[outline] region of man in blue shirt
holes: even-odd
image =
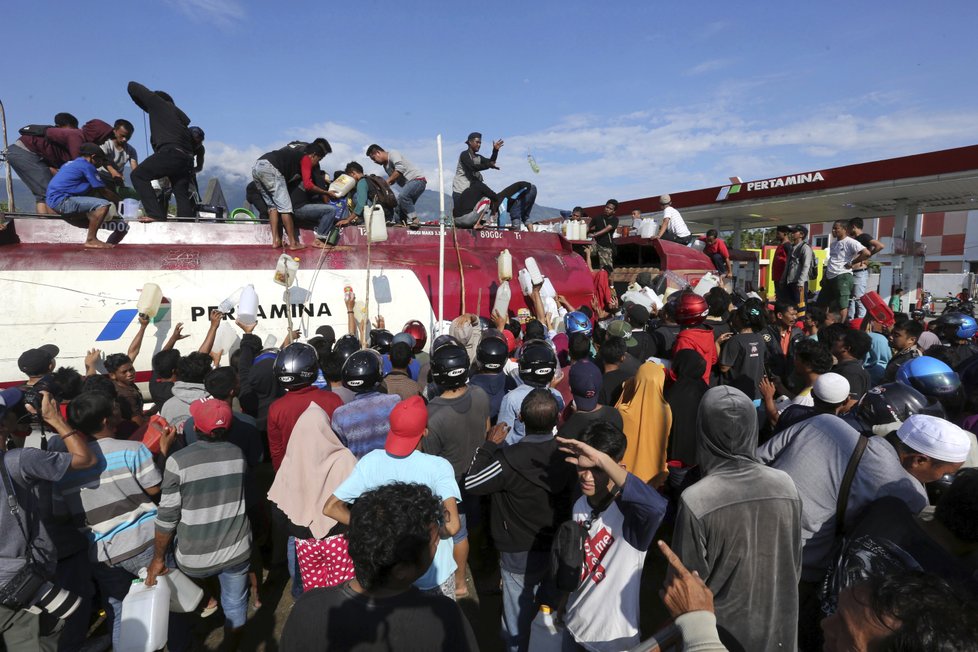
[[[97,232],[107,217],[110,203],[120,201],[119,196],[107,189],[97,173],[97,166],[106,164],[105,154],[99,146],[92,143],[83,143],[80,148],[80,156],[62,166],[49,183],[46,194],[46,203],[60,215],[87,214],[87,235],[84,247],[98,249],[111,248],[125,236],[125,223],[119,223],[120,229],[116,229],[106,242],[102,242],[97,239]],[[94,190],[104,197],[96,197],[86,194]]]
[[[343,524],[350,524],[350,507],[362,494],[392,482],[418,483],[427,486],[442,502],[444,510],[438,545],[429,570],[414,582],[415,586],[428,593],[439,594],[455,599],[455,577],[456,563],[453,556],[453,536],[459,529],[460,523],[457,504],[461,497],[452,464],[444,458],[423,453],[419,449],[427,431],[428,412],[423,398],[417,396],[398,403],[389,416],[390,427],[382,448],[371,451],[360,459],[350,476],[331,495],[323,509],[324,514]]]

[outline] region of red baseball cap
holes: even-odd
[[[418,395],[401,401],[395,406],[390,415],[390,429],[385,442],[385,449],[387,453],[399,457],[406,457],[414,451],[422,437],[427,426],[428,412],[424,399]]]
[[[230,407],[226,402],[213,398],[195,400],[189,407],[190,414],[193,418],[195,429],[207,435],[211,435],[216,429],[230,429],[233,414]]]
[[[508,352],[512,353],[516,348],[517,343],[515,335],[508,329],[503,329],[502,333],[508,348]]]

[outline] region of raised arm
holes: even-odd
[[[130,360],[131,361],[135,361],[140,352],[145,331],[149,323],[149,318],[146,316],[141,314],[137,317],[139,324],[138,329],[129,347],[127,354]]]
[[[216,309],[211,311],[209,318],[210,322],[208,332],[198,351],[210,355],[216,336],[217,331],[225,315]]]

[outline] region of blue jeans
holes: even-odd
[[[294,210],[294,221],[296,225],[308,228],[311,224],[315,234],[319,239],[326,239],[336,220],[336,209],[333,205],[324,203],[308,203]]]
[[[111,204],[108,200],[102,198],[86,196],[71,196],[66,198],[56,207],[52,207],[58,213],[63,215],[85,213],[86,214],[99,208]]]
[[[93,575],[108,604],[106,612],[111,622],[113,647],[118,649],[121,630],[121,620],[122,602],[128,592],[133,580],[137,577],[140,570],[147,567],[151,563],[154,553],[153,547],[151,546],[139,554],[110,566],[103,562],[95,562],[93,569]],[[175,651],[191,649],[189,614],[179,614],[170,612],[167,649]],[[177,568],[171,554],[165,560],[168,568]]]
[[[537,196],[537,190],[536,186],[531,184],[530,187],[514,199],[510,200],[508,204],[508,211],[513,224],[520,222],[526,223],[529,218]]]
[[[869,274],[869,269],[857,270],[852,273],[853,280],[852,297],[848,306],[848,319],[865,318],[867,310],[860,300],[867,290]]]
[[[502,624],[502,635],[505,649],[511,652],[526,652],[529,642],[531,625],[537,611],[535,599],[537,590],[546,575],[549,562],[549,553],[542,551],[526,553],[501,553],[501,570],[503,601]],[[513,569],[521,567],[525,570],[523,574]]]
[[[303,587],[301,575],[298,563],[296,548],[296,538],[290,535],[288,538],[287,549],[287,561],[289,574],[292,581],[292,586],[291,590],[293,598],[297,598],[301,596],[303,592]]]
[[[226,620],[226,626],[235,629],[243,627],[247,620],[249,589],[249,572],[250,564],[247,560],[238,565],[224,568],[218,573],[200,575],[191,573],[184,569],[180,569],[189,577],[200,578],[211,577],[216,574],[219,580],[221,589],[221,604]]]
[[[415,203],[419,199],[426,188],[426,180],[416,179],[405,183],[398,195],[396,217],[398,221],[405,222],[413,219],[417,217],[417,213]]]

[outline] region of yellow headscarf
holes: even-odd
[[[647,362],[641,365],[635,377],[624,383],[622,395],[616,406],[622,417],[624,430],[628,443],[623,462],[627,470],[646,482],[667,469],[667,445],[672,422],[671,410],[663,395],[665,378],[664,367],[654,362]]]

